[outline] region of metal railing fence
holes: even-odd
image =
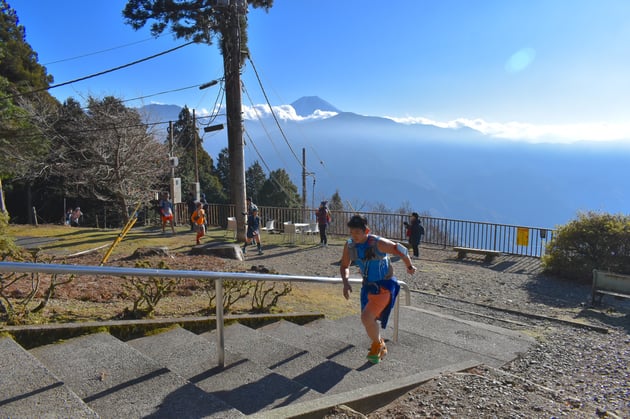
[[[553,239],[554,230],[546,228],[503,224],[421,216],[420,219],[425,231],[422,241],[428,244],[446,247],[458,246],[497,251],[512,255],[539,257],[543,256],[547,243]],[[410,220],[408,214],[369,212],[361,212],[367,219],[372,233],[398,241],[406,241],[406,229],[402,222]],[[268,221],[273,219],[277,230],[282,232],[283,222],[314,222],[316,209],[286,208],[258,206],[263,225]],[[329,235],[348,236],[347,222],[356,211],[331,211],[332,221],[327,230]],[[210,204],[208,213],[209,224],[227,227],[227,216],[234,216],[234,209],[233,205]]]
[[[209,280],[215,280],[216,302],[223,301],[223,280],[233,280],[287,282],[301,282],[331,284],[342,283],[341,278],[270,274],[180,270],[170,270],[147,268],[108,267],[81,265],[31,263],[19,262],[0,262],[0,272],[9,273],[39,273],[69,275],[108,275],[121,277],[126,276],[153,277],[183,279],[183,278]],[[223,304],[216,304],[217,350],[217,362],[219,367],[223,368],[225,364],[224,317]],[[398,342],[400,298],[397,298],[393,314],[393,341]],[[410,306],[410,291],[408,286],[404,281],[399,281],[402,290],[405,294],[405,305]],[[362,278],[350,278],[349,283],[358,284],[362,283]]]

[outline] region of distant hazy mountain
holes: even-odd
[[[314,114],[316,110],[331,112],[342,112],[328,102],[316,96],[305,96],[290,104],[295,110],[298,115],[305,117]]]
[[[273,170],[284,168],[301,190],[301,150],[305,148],[307,171],[315,173],[315,202],[329,198],[337,189],[344,200],[358,210],[369,210],[374,204],[383,204],[394,211],[407,201],[417,212],[428,211],[434,216],[530,226],[553,227],[574,218],[578,210],[600,210],[613,213],[627,212],[630,207],[630,190],[627,186],[626,166],[630,158],[630,148],[583,143],[571,144],[539,144],[493,139],[469,128],[451,129],[427,125],[409,125],[397,123],[387,118],[366,116],[335,110],[336,116],[299,122],[281,121],[281,127],[288,144],[273,120],[245,120],[244,125],[247,133],[245,154],[247,167],[257,160]],[[228,144],[224,130],[204,136],[203,147],[214,157]],[[301,98],[293,103],[303,107],[299,113],[304,117],[318,109],[332,111],[335,107],[318,98]],[[173,121],[180,111],[168,105],[152,105],[151,113]],[[308,203],[313,202],[313,176],[309,176],[307,183]]]
[[[183,108],[177,105],[157,104],[149,104],[142,107],[138,109],[141,115],[144,117],[145,121],[152,122],[173,121],[177,120],[182,109]]]

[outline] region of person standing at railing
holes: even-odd
[[[363,280],[361,291],[361,320],[372,343],[367,357],[370,362],[377,363],[387,354],[387,349],[384,341],[380,335],[378,320],[382,329],[386,328],[389,315],[394,305],[399,292],[400,286],[394,274],[393,268],[388,254],[398,255],[405,264],[408,273],[414,274],[416,269],[408,255],[408,249],[404,246],[385,238],[370,234],[366,217],[354,215],[348,223],[351,238],[347,241],[344,247],[340,265],[340,272],[343,283],[343,296],[348,300],[352,289],[348,280],[349,276],[349,266],[354,262],[359,267]]]
[[[410,217],[410,222],[403,222],[407,229],[407,235],[408,239],[413,251],[413,258],[418,260],[419,256],[419,245],[424,234],[424,227],[420,224],[419,215],[417,212],[413,212]]]
[[[322,201],[319,208],[316,213],[317,222],[320,235],[320,246],[325,247],[327,246],[327,240],[326,229],[328,225],[331,221],[331,217],[330,212],[327,207],[328,201]]]

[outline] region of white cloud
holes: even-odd
[[[572,143],[582,141],[619,141],[630,142],[630,124],[594,122],[590,123],[562,124],[534,124],[514,121],[508,122],[490,122],[480,118],[459,118],[447,121],[440,121],[424,117],[396,117],[386,116],[384,117],[403,124],[416,124],[431,125],[442,128],[458,129],[466,127],[477,131],[491,138],[538,143],[544,142],[559,143]],[[299,116],[291,105],[278,105],[273,107],[274,114],[282,121],[303,121],[325,119],[336,115],[338,113],[318,110],[308,116]],[[272,117],[270,107],[264,103],[252,106],[243,105],[242,111],[244,120],[254,120]],[[206,109],[197,109],[198,116],[205,116],[214,113],[225,113],[224,105],[213,111]]]
[[[332,112],[328,112],[317,110],[311,115],[305,117],[297,114],[294,108],[290,105],[281,105],[277,106],[273,106],[273,111],[278,119],[288,121],[300,121],[320,119],[325,119],[336,115],[338,113]],[[265,104],[260,104],[252,107],[243,105],[243,118],[249,120],[255,120],[259,118],[265,118],[272,117],[271,108]]]
[[[630,141],[630,124],[617,124],[596,122],[590,123],[564,124],[543,124],[539,125],[512,121],[505,123],[489,122],[479,118],[475,119],[460,118],[444,122],[434,120],[424,117],[386,117],[400,123],[432,125],[439,127],[455,129],[467,127],[494,138],[538,142],[571,143],[581,141]]]
[[[278,119],[286,121],[302,121],[324,119],[337,115],[337,112],[332,112],[317,110],[312,114],[308,116],[301,116],[297,114],[294,108],[290,105],[279,105],[277,106],[273,106],[273,111]],[[274,117],[273,116],[270,107],[264,103],[252,106],[242,105],[242,112],[244,120],[254,120]],[[213,111],[205,108],[197,109],[197,114],[200,116],[206,116],[215,113],[225,113],[225,106],[222,105]]]

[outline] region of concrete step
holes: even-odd
[[[520,332],[430,311],[415,307],[405,307],[401,309],[400,324],[401,330],[434,339],[447,344],[454,348],[470,351],[485,363],[492,366],[500,366],[514,359],[521,353],[526,352],[535,341],[532,337]],[[401,336],[401,342],[406,341]]]
[[[387,358],[387,366],[374,365],[367,361],[366,356],[369,348],[358,347],[355,343],[359,343],[362,339],[358,334],[344,343],[325,335],[320,336],[320,348],[327,346],[333,348],[329,356],[317,355],[317,351],[310,352],[311,348],[306,345],[299,335],[291,335],[277,338],[265,333],[271,327],[255,330],[233,329],[234,339],[234,350],[239,350],[258,362],[265,363],[270,368],[325,394],[333,394],[378,383],[382,383],[413,372],[414,367],[393,359]],[[288,322],[280,326],[285,329],[293,329],[295,333],[301,333]]]
[[[433,312],[414,307],[401,307],[399,339],[398,345],[388,341],[388,355],[396,358],[401,357],[423,369],[439,368],[446,363],[475,359],[482,363],[493,366],[500,366],[513,359],[528,348],[534,341],[531,337],[515,331]],[[333,322],[324,318],[311,323],[307,326],[329,331],[339,338],[345,340],[349,339],[359,330],[365,333],[358,315],[339,319]],[[386,339],[391,339],[393,332],[393,324],[391,320],[387,330],[381,332]]]
[[[0,418],[55,418],[59,417],[78,418],[98,418],[97,414],[92,410],[61,380],[49,370],[31,354],[10,338],[0,338]]]
[[[161,417],[195,418],[230,417],[231,410],[226,404],[195,386],[183,378],[145,356],[130,346],[106,333],[98,333],[32,349],[30,352],[52,371],[96,412],[102,417],[120,418]]]
[[[295,402],[315,398],[318,394],[303,385],[231,351],[226,347],[224,368],[218,368],[216,338],[214,334],[199,336],[182,328],[176,327],[166,332],[133,340],[127,343],[161,364],[176,372],[204,391],[222,400],[244,414],[249,414],[270,409]]]
[[[0,339],[0,417],[159,417],[230,418],[251,415],[258,417],[288,417],[313,414],[336,404],[346,404],[357,410],[367,413],[440,373],[465,369],[483,363],[499,366],[527,350],[534,340],[520,333],[415,308],[402,307],[398,343],[392,342],[393,322],[382,334],[388,341],[388,356],[376,366],[365,360],[370,343],[358,314],[337,320],[321,319],[303,326],[281,321],[255,330],[239,324],[233,324],[225,328],[225,367],[218,368],[216,331],[197,335],[178,326],[163,332],[124,343],[108,334],[95,334],[33,349],[28,353],[10,339]],[[49,404],[53,398],[60,406]]]
[[[361,374],[349,367],[328,359],[326,355],[331,347],[341,345],[341,342],[321,341],[318,348],[310,347],[302,338],[302,327],[287,321],[282,321],[254,330],[237,326],[229,332],[234,335],[230,339],[234,348],[244,353],[243,348],[251,347],[253,351],[247,351],[246,356],[255,358],[256,362],[263,364],[274,371],[286,376],[322,394],[330,394],[346,391],[363,383],[365,374]],[[240,339],[254,343],[249,346],[243,346]]]
[[[423,371],[441,369],[451,364],[468,363],[474,361],[479,365],[487,360],[494,361],[494,359],[484,357],[478,353],[453,346],[435,339],[409,332],[401,328],[398,342],[392,342],[393,327],[389,326],[387,330],[381,330],[381,334],[387,342],[388,353],[383,363],[396,363],[405,367],[400,371],[396,370],[392,371],[398,377],[417,373]],[[331,334],[344,341],[350,341],[354,340],[362,343],[361,356],[365,357],[369,348],[370,343],[363,326],[357,316],[352,316],[333,321],[322,319],[309,324],[304,328],[313,329],[313,333],[318,333],[323,336]],[[336,356],[337,362],[345,362]],[[347,357],[347,352],[340,357]]]

